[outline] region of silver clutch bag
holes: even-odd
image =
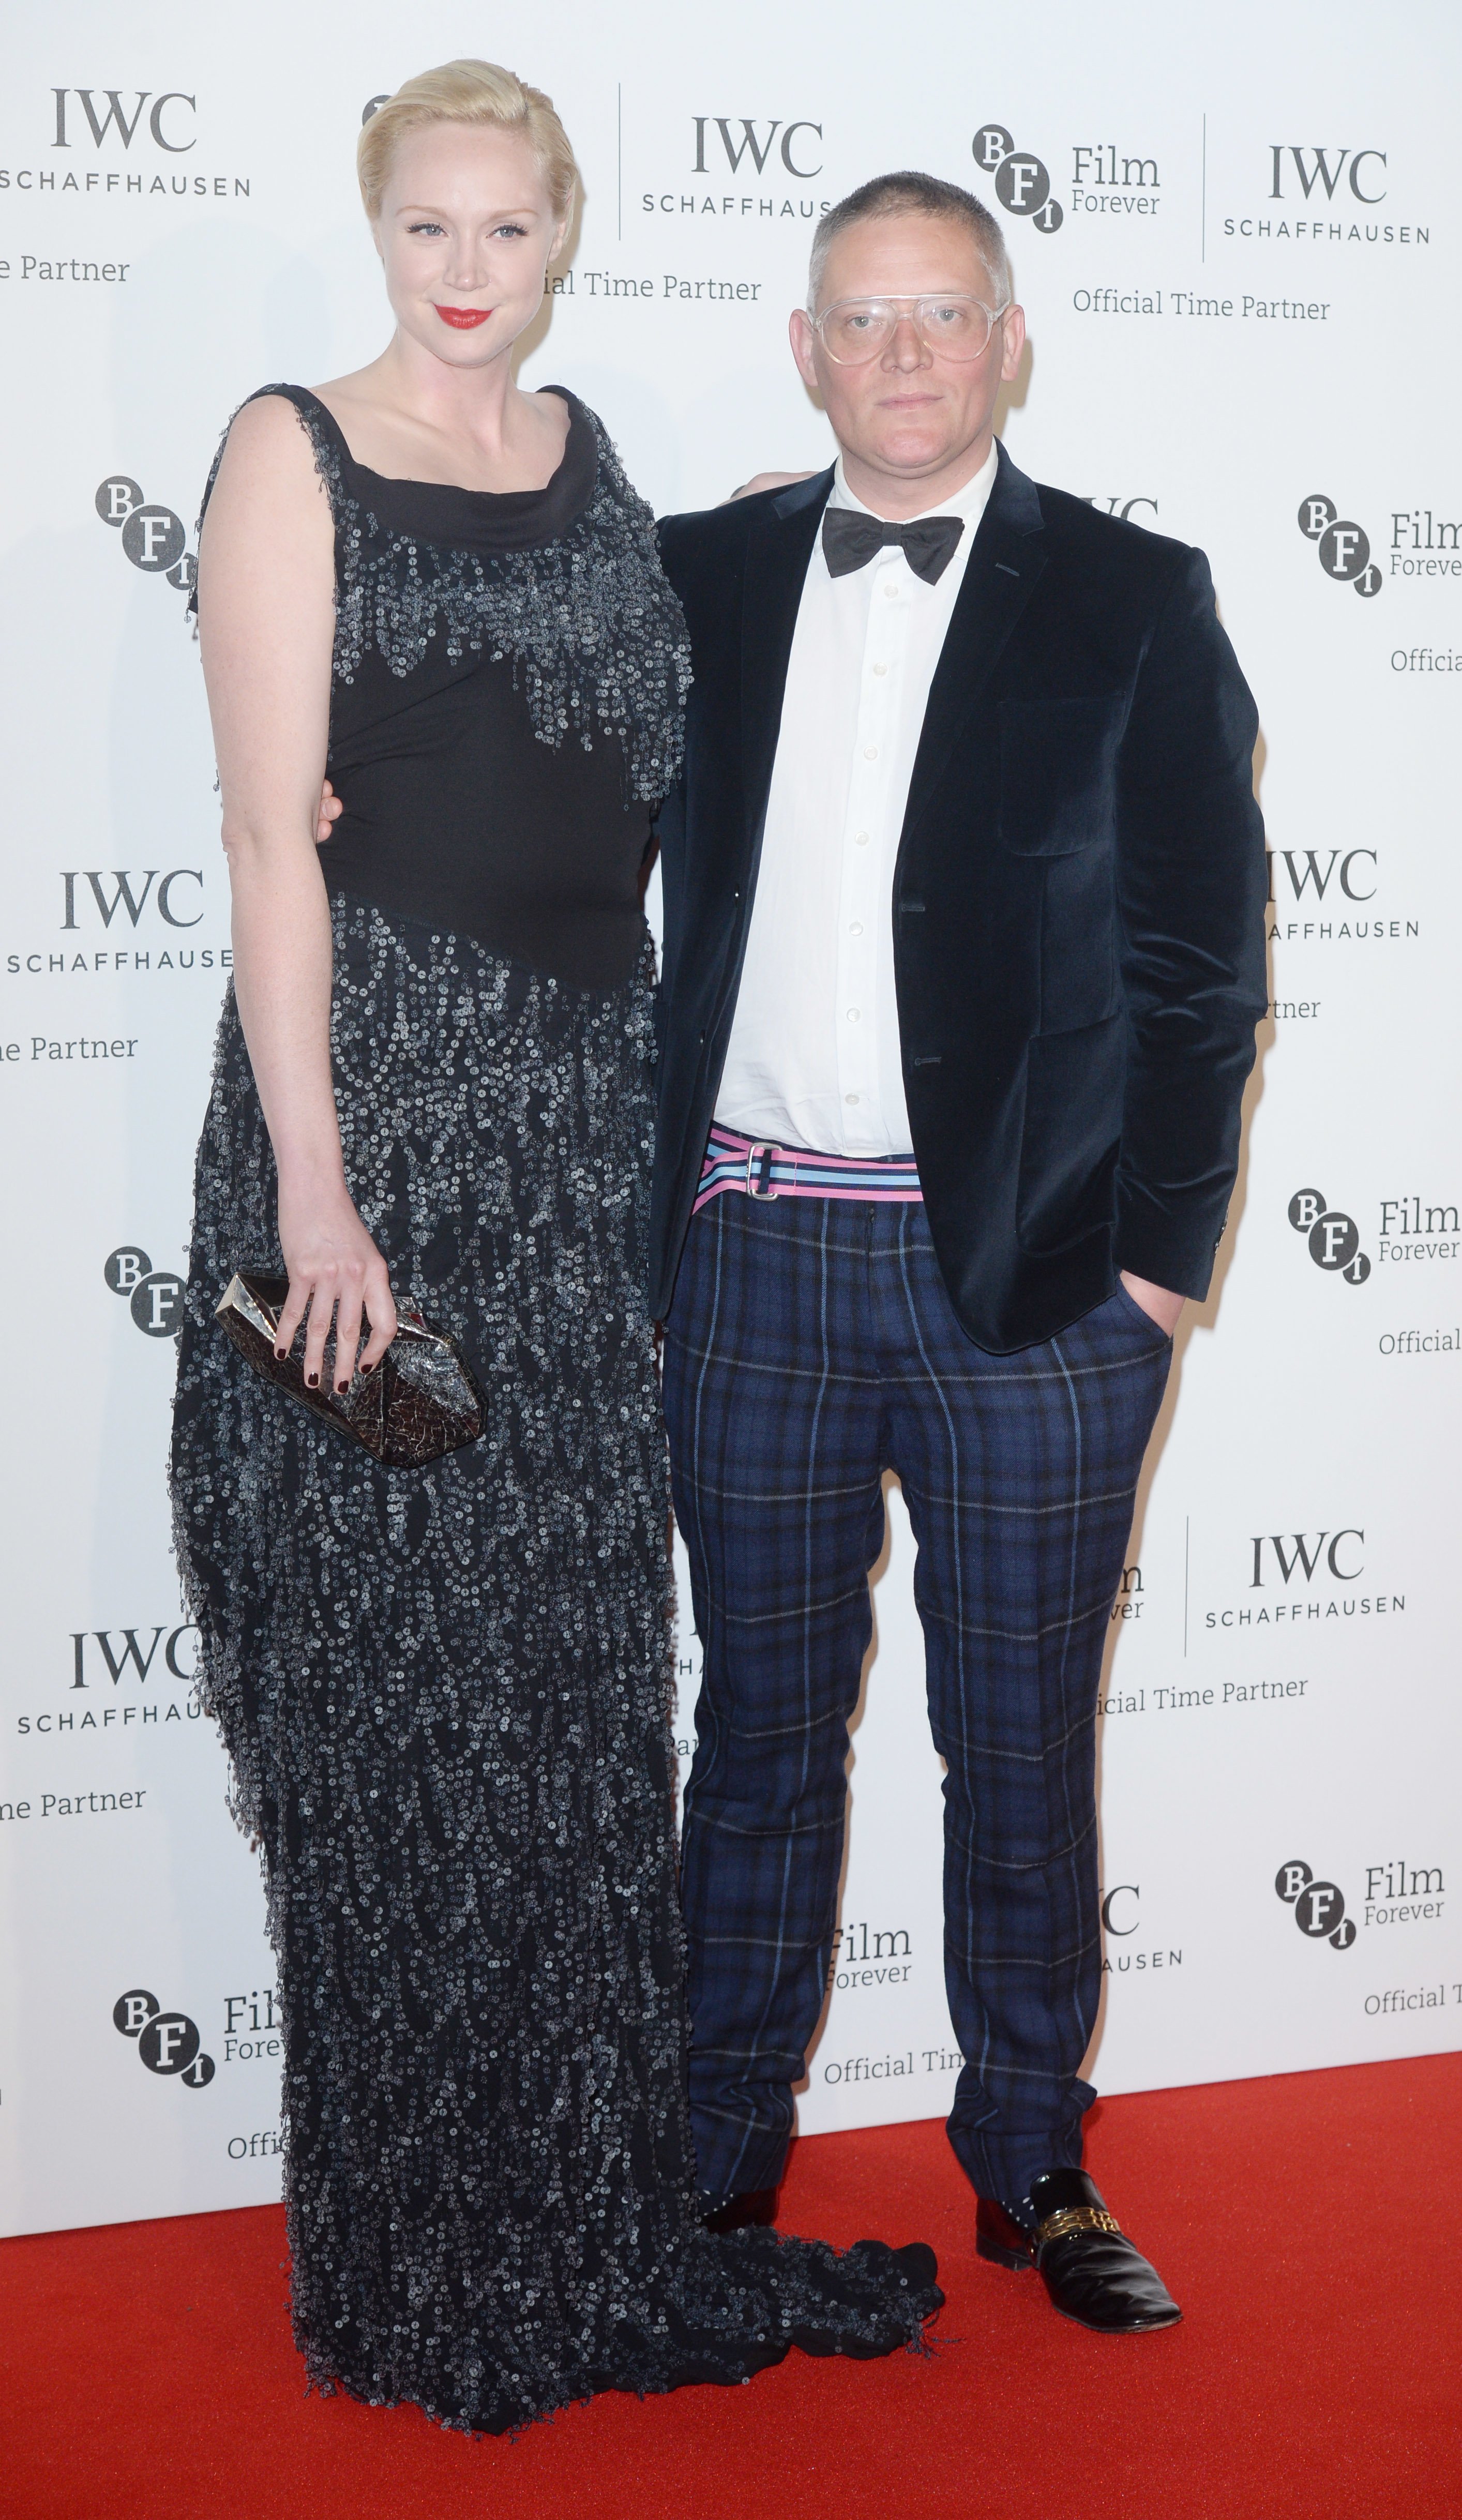
[[[268,1382],[358,1443],[387,1467],[419,1467],[478,1439],[484,1424],[484,1402],[479,1383],[452,1341],[408,1305],[397,1305],[397,1332],[373,1374],[355,1373],[347,1393],[334,1389],[333,1335],[327,1339],[320,1388],[310,1388],[304,1381],[301,1329],[290,1354],[282,1360],[274,1353],[279,1322],[288,1294],[288,1278],[242,1272],[232,1278],[215,1310],[215,1318],[247,1363]]]

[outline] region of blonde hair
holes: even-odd
[[[377,217],[397,149],[407,134],[431,124],[446,122],[521,131],[534,150],[556,218],[565,218],[571,204],[578,174],[571,144],[550,98],[501,67],[478,60],[461,58],[407,80],[363,126],[357,146],[357,171],[365,209],[371,220]]]

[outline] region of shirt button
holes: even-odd
[[[845,1102],[850,1105],[856,1105],[860,1100],[856,1093],[849,1093],[845,1096]]]
[[[881,677],[886,675],[889,667],[883,662],[874,662],[872,669],[874,675]]]
[[[850,923],[848,931],[851,936],[858,937],[863,933],[863,926],[861,922],[854,922]]]
[[[850,1023],[857,1023],[860,1019],[860,1011],[856,1008],[849,1008],[846,1012],[846,1020]]]
[[[870,834],[865,831],[855,833],[855,845],[861,847],[868,846]]]
[[[869,761],[875,761],[878,756],[878,747],[872,744],[864,746],[864,758]]]
[[[890,580],[885,583],[884,592],[886,597],[891,599],[895,597],[898,591],[896,585]]]

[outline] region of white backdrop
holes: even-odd
[[[0,1836],[7,1984],[0,2029],[0,2228],[13,2231],[250,2203],[277,2194],[278,2042],[257,1868],[225,1816],[222,1755],[194,1704],[163,1491],[176,1293],[229,923],[204,692],[183,608],[199,495],[221,423],[256,383],[332,377],[376,352],[386,310],[353,185],[352,146],[369,100],[455,52],[498,54],[554,93],[585,170],[584,214],[525,374],[569,382],[599,409],[657,510],[713,503],[757,467],[822,464],[830,446],[784,344],[817,211],[874,171],[908,163],[954,177],[1003,207],[1033,348],[1002,426],[1025,470],[1205,548],[1264,725],[1257,769],[1274,853],[1272,987],[1239,1189],[1211,1300],[1186,1326],[1113,1623],[1103,1739],[1107,2002],[1090,2071],[1109,2092],[1451,2048],[1462,2024],[1452,1471],[1462,1350],[1462,1144],[1457,1125],[1457,674],[1462,668],[1462,475],[1456,432],[1462,224],[1452,126],[1462,41],[1448,0],[1183,10],[1132,0],[976,17],[941,0],[888,11],[861,0],[790,12],[747,0],[730,22],[647,0],[617,14],[571,0],[532,22],[431,0],[411,12],[256,1],[246,14],[59,0],[15,27],[0,111],[0,320],[7,333],[3,896],[5,1669],[0,1696]],[[942,2112],[955,2069],[940,1965],[938,1769],[926,1732],[908,1527],[895,1501],[853,1780],[841,1958],[800,2110],[805,2131]],[[688,1740],[698,1649],[685,1626],[681,1739]]]

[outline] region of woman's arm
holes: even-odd
[[[222,793],[222,839],[230,865],[235,986],[240,1014],[279,1173],[279,1232],[291,1286],[278,1336],[284,1354],[309,1307],[304,1364],[307,1379],[318,1381],[332,1314],[338,1305],[336,1380],[347,1388],[365,1308],[371,1328],[361,1369],[372,1370],[395,1333],[395,1317],[386,1266],[356,1212],[345,1184],[332,1079],[329,1043],[332,955],[329,910],[314,838],[327,749],[334,614],[333,520],[307,438],[290,403],[272,396],[246,405],[233,424],[204,522],[199,549],[199,630]]]

